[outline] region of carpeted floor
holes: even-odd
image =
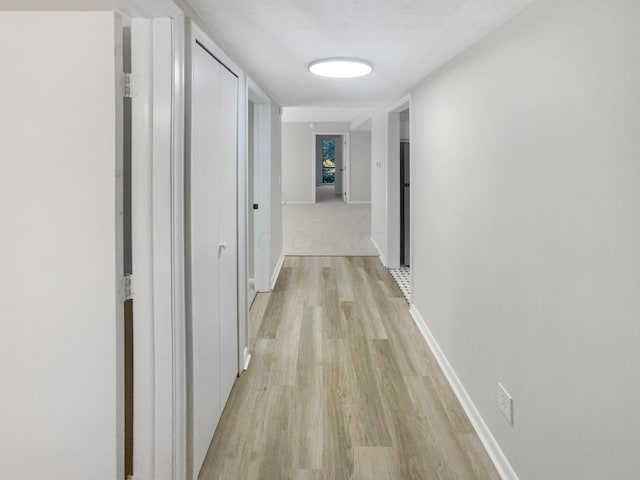
[[[285,255],[303,256],[308,255],[333,256],[378,256],[377,252],[370,241],[371,231],[371,205],[346,204],[335,194],[334,185],[325,185],[316,188],[316,204],[302,205],[296,204],[283,206],[283,245]]]

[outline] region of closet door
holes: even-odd
[[[194,44],[192,51],[191,152],[190,160],[189,211],[190,249],[189,253],[190,279],[189,286],[190,296],[191,382],[191,417],[192,430],[191,445],[194,474],[199,471],[216,427],[222,407],[220,393],[219,275],[218,261],[220,236],[220,216],[218,188],[222,182],[218,170],[221,161],[220,152],[220,90],[219,86],[220,64],[199,45]]]
[[[220,75],[221,102],[220,109],[220,138],[219,149],[220,155],[219,178],[224,180],[218,182],[219,205],[223,206],[220,212],[221,241],[224,246],[220,251],[220,303],[221,373],[221,405],[225,404],[238,372],[238,325],[237,294],[237,194],[237,127],[237,78],[225,68],[221,66]]]
[[[221,414],[238,372],[237,255],[237,78],[198,42],[194,42],[192,49],[191,124],[191,142],[188,226],[190,249],[188,253],[190,305],[190,421],[191,429],[190,446],[193,470],[192,478],[196,478],[212,439]]]

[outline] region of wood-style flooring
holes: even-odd
[[[236,382],[199,476],[200,480],[235,480],[250,479],[273,480],[338,480],[417,479],[432,480],[499,479],[498,474],[409,314],[407,303],[388,272],[376,257],[287,257],[275,288],[270,294],[259,296],[253,308],[250,329],[255,340],[250,367]]]

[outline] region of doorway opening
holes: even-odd
[[[133,119],[132,104],[132,97],[124,95],[122,99],[122,183],[123,259],[123,271],[125,278],[130,280],[133,273],[133,242],[132,169],[133,153],[132,148],[133,134],[132,123]],[[134,309],[133,300],[126,291],[123,307],[124,313],[123,343],[124,347],[123,353],[124,377],[124,457],[125,479],[132,478],[134,473],[134,414],[135,410],[134,397]],[[132,74],[132,67],[131,20],[127,15],[122,15],[122,68],[124,74]]]
[[[409,111],[408,109],[400,113],[400,186],[400,266],[410,267],[410,255],[411,251],[410,246],[411,217],[410,212],[411,201],[410,190],[410,146],[409,123]]]
[[[271,291],[270,267],[271,237],[270,233],[271,223],[272,188],[271,181],[272,172],[271,161],[271,100],[252,80],[248,78],[247,121],[247,154],[246,158],[247,196],[247,271],[248,293],[247,311],[258,293]]]
[[[400,114],[401,126],[400,157],[400,266],[396,269],[390,269],[391,274],[401,291],[406,300],[410,303],[411,287],[411,271],[410,267],[411,259],[410,235],[411,225],[411,217],[410,210],[411,206],[410,185],[410,141],[408,135],[408,119],[409,113],[408,110]],[[406,133],[402,123],[406,123]]]
[[[387,229],[388,249],[387,266],[407,301],[411,304],[411,271],[410,267],[412,255],[411,234],[411,192],[410,143],[411,139],[410,116],[410,99],[406,98],[388,111],[388,150],[387,157],[388,161],[387,176]]]
[[[321,149],[322,153],[321,161],[322,165],[322,185],[329,184],[335,185],[335,140],[330,138],[326,139],[322,138],[321,141],[322,145]]]
[[[410,266],[410,143],[407,141],[401,143],[400,150],[400,213],[400,266]]]
[[[314,194],[314,203],[330,200],[326,197],[331,191],[330,195],[336,197],[342,202],[347,202],[347,159],[348,155],[346,134],[315,134],[314,137]]]

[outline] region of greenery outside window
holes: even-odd
[[[323,184],[331,184],[335,183],[335,141],[331,139],[322,139],[322,174]]]

